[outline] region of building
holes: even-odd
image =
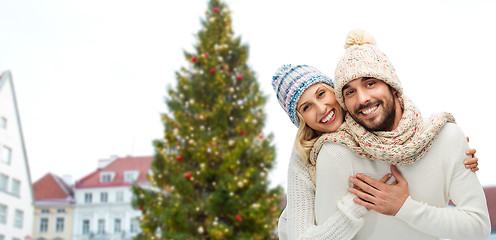
[[[24,141],[13,81],[10,71],[5,71],[0,76],[0,240],[18,240],[29,239],[32,232],[33,200],[33,194],[29,166]]]
[[[484,192],[486,196],[486,199],[489,213],[491,222],[491,233],[495,235],[496,235],[496,186],[486,186],[488,187],[484,187]]]
[[[53,239],[56,240],[72,240],[74,203],[74,197],[72,187],[65,181],[61,178],[51,173],[48,173],[33,184],[33,189],[35,201],[32,239],[37,240]]]
[[[143,186],[149,185],[147,175],[150,170],[150,166],[153,160],[152,156],[145,157],[127,157],[121,158],[113,157],[109,159],[99,161],[99,168],[85,177],[76,182],[74,187],[75,199],[75,205],[73,239],[76,240],[99,239],[113,240],[130,239],[139,232],[139,219],[141,215],[140,211],[132,209],[131,203],[133,196],[131,189],[131,185],[135,182]]]

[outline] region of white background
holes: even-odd
[[[167,86],[175,86],[175,71],[188,64],[183,55],[183,49],[192,52],[196,32],[201,29],[200,21],[205,15],[207,1],[193,0],[171,1],[33,1],[1,0],[0,5],[0,71],[11,70],[16,90],[33,182],[49,172],[59,175],[72,175],[74,181],[97,169],[97,160],[116,155],[153,155],[152,140],[162,137],[163,129],[159,114],[167,110],[163,101]],[[313,65],[333,78],[335,65],[344,52],[343,46],[346,33],[355,28],[362,28],[373,34],[380,49],[388,55],[403,83],[405,94],[411,98],[422,111],[424,118],[435,112],[446,111],[454,115],[458,124],[471,139],[471,145],[477,149],[481,170],[477,173],[483,185],[496,185],[496,160],[492,151],[496,137],[494,113],[496,56],[496,2],[488,0],[378,1],[329,1],[261,0],[241,1],[229,0],[235,34],[250,46],[249,66],[255,71],[262,90],[269,98],[266,108],[267,117],[265,134],[274,133],[277,153],[277,163],[270,176],[273,185],[281,184],[285,188],[288,162],[296,129],[278,104],[270,84],[271,76],[280,65],[288,63]]]

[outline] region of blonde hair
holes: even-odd
[[[314,130],[307,125],[302,116],[297,110],[296,113],[299,123],[299,127],[294,142],[294,146],[298,154],[303,158],[309,161],[310,152],[318,138],[323,134]],[[324,86],[333,92],[333,88],[328,84],[320,83]]]
[[[299,122],[299,126],[294,143],[294,146],[297,152],[302,158],[307,160],[309,162],[309,158],[310,152],[314,145],[316,141],[321,134],[319,134],[314,130],[307,125],[303,119],[303,118],[299,112],[297,112],[296,111]]]

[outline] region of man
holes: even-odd
[[[490,223],[484,193],[476,175],[463,167],[464,151],[468,146],[463,133],[454,123],[454,119],[448,113],[440,114],[431,119],[430,124],[424,127],[420,113],[412,102],[403,95],[401,84],[392,65],[384,53],[377,48],[373,39],[363,31],[352,31],[347,38],[348,47],[336,69],[335,82],[335,95],[341,106],[348,111],[346,118],[347,125],[338,137],[324,136],[317,141],[315,149],[320,150],[317,161],[317,175],[315,209],[317,224],[322,223],[340,209],[336,206],[329,208],[329,202],[336,202],[349,191],[357,196],[354,202],[367,208],[369,212],[363,216],[365,223],[353,239],[436,239],[440,238],[461,239],[487,239],[490,233]],[[390,185],[376,181],[390,171],[397,180]],[[345,145],[327,143],[342,139]],[[450,200],[456,205],[453,209],[446,206]]]

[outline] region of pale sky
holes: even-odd
[[[175,71],[188,64],[182,55],[183,50],[192,51],[197,40],[194,35],[201,29],[200,19],[204,17],[207,1],[193,0],[171,1],[69,1],[1,0],[0,5],[0,71],[12,70],[33,182],[50,172],[60,176],[69,175],[78,180],[96,169],[98,160],[114,155],[123,156],[129,155],[140,156],[153,154],[152,140],[162,137],[163,129],[159,114],[167,110],[163,100],[168,86],[176,85]],[[496,132],[494,122],[496,115],[491,109],[496,85],[496,43],[496,1],[489,0],[361,1],[229,0],[235,36],[240,36],[250,48],[248,64],[255,71],[262,90],[269,98],[266,107],[267,120],[264,134],[274,133],[277,163],[270,176],[272,184],[286,186],[287,168],[296,130],[278,103],[270,83],[272,75],[279,66],[287,63],[313,65],[334,79],[335,65],[344,52],[343,46],[346,33],[355,28],[363,28],[374,35],[378,46],[391,60],[403,85],[405,94],[419,107],[426,119],[430,114],[442,111],[451,112],[466,135],[471,137],[471,146],[476,148],[481,170],[477,173],[482,185],[496,185],[496,157],[490,153]]]

